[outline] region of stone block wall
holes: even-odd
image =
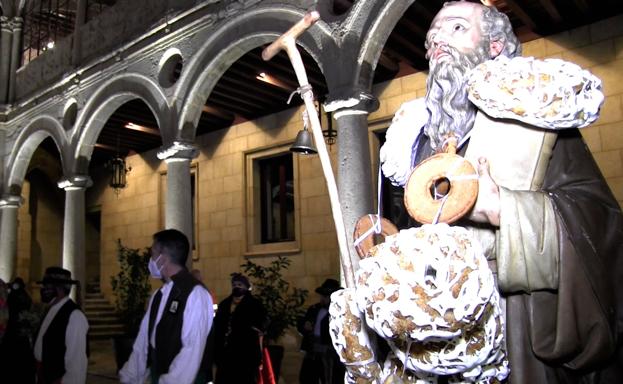
[[[34,185],[27,181],[23,185],[22,192],[23,202],[18,213],[18,238],[17,247],[18,257],[16,267],[16,276],[22,277],[26,283],[30,282],[32,287],[33,283],[41,279],[46,267],[54,265],[61,265],[62,259],[63,209],[63,204],[59,206],[57,196],[48,184],[42,184],[38,178]],[[37,193],[31,196],[32,191],[36,189]]]
[[[249,251],[246,238],[246,196],[245,191],[246,155],[258,150],[289,146],[301,127],[301,109],[293,109],[253,121],[235,125],[228,129],[198,137],[199,156],[191,163],[196,173],[197,189],[197,257],[192,266],[201,270],[205,282],[220,301],[230,293],[230,273],[239,272],[246,256],[261,264],[271,262],[271,254],[257,254]],[[110,277],[118,271],[116,256],[116,239],[121,238],[124,245],[139,249],[151,245],[151,235],[164,227],[164,200],[166,184],[166,165],[156,159],[156,151],[126,157],[126,161],[131,170],[128,174],[128,186],[116,195],[106,185],[106,177],[93,178],[99,180],[87,191],[87,206],[101,206],[101,236],[100,243],[102,291],[111,299]],[[313,301],[313,291],[325,278],[339,276],[339,264],[337,246],[327,190],[318,156],[293,156],[299,170],[298,180],[300,220],[300,253],[289,253],[292,263],[285,276],[297,286],[309,289]],[[329,153],[334,156],[338,149],[334,146]]]

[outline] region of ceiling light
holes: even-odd
[[[137,124],[131,122],[127,122],[124,127],[128,129],[134,130],[158,136],[160,136],[160,132],[159,129],[149,127]]]
[[[275,77],[264,72],[262,72],[255,78],[259,80],[267,83],[284,89],[288,91],[292,91],[293,89],[292,87],[287,84],[283,81]]]

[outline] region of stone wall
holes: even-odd
[[[62,247],[64,203],[58,199],[58,194],[51,187],[48,179],[40,175],[30,182],[25,182],[22,191],[24,202],[18,212],[18,255],[16,275],[22,277],[25,282],[34,282],[40,280],[46,267],[54,265],[62,265]]]

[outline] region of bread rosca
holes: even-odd
[[[398,229],[392,222],[385,218],[381,217],[380,223],[377,222],[379,216],[376,214],[363,215],[356,223],[353,235],[354,242],[354,246],[357,252],[358,256],[362,259],[368,256],[368,251],[376,245],[383,242],[386,237],[398,233]],[[379,233],[376,232],[375,227],[378,225]]]
[[[405,186],[404,200],[406,209],[413,218],[419,222],[427,224],[434,223],[451,223],[457,220],[467,213],[473,206],[476,200],[478,192],[478,174],[470,162],[455,153],[456,147],[456,139],[452,138],[446,147],[446,152],[439,153],[421,162],[412,172]],[[445,184],[445,189],[441,195],[434,192]]]

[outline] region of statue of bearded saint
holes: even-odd
[[[555,59],[541,60],[519,57],[520,46],[505,15],[469,2],[452,2],[437,14],[427,36],[427,55],[430,69],[426,97],[406,102],[395,115],[380,153],[383,173],[394,185],[405,186],[405,197],[412,197],[409,188],[422,165],[453,156],[450,162],[445,161],[430,174],[443,174],[451,185],[447,196],[431,199],[428,178],[416,199],[404,199],[409,214],[423,225],[388,234],[383,227],[384,242],[357,253],[362,256],[353,286],[332,294],[330,310],[333,345],[347,368],[347,383],[437,383],[440,376],[448,383],[498,383],[514,373],[521,375],[539,362],[530,349],[543,340],[522,344],[529,322],[521,318],[525,291],[536,298],[541,291],[549,293],[559,289],[558,261],[564,256],[567,264],[577,261],[560,252],[559,239],[571,239],[559,222],[553,205],[560,201],[559,209],[573,206],[584,198],[565,203],[568,196],[590,194],[592,185],[578,193],[575,189],[584,179],[584,173],[571,169],[559,181],[557,171],[546,174],[551,155],[554,170],[578,165],[569,161],[568,154],[581,155],[590,163],[578,136],[556,141],[559,129],[584,127],[597,119],[603,100],[600,80],[575,65]],[[440,201],[460,189],[458,182],[472,182],[478,176],[476,202],[451,220],[437,219],[443,208],[433,209],[435,219],[419,220],[410,207],[428,199],[446,209]],[[455,174],[459,161],[474,164],[470,174]],[[569,326],[560,345],[574,339],[576,327]],[[619,246],[597,232],[591,234],[609,247]],[[598,172],[590,175],[596,186],[605,184]],[[504,317],[500,292],[505,292],[505,305],[511,316]],[[507,352],[505,338],[506,332],[514,336]],[[546,315],[536,329],[551,326]],[[538,312],[549,313],[551,306],[538,306]],[[571,304],[578,292],[564,296]],[[454,145],[458,153],[465,153],[465,157],[450,153]],[[615,206],[610,195],[605,205]],[[492,268],[501,266],[495,279]],[[469,148],[460,145],[469,137]],[[557,328],[548,334],[554,335],[563,328]],[[524,363],[527,354],[534,359]],[[623,222],[619,211],[615,219]],[[505,329],[506,322],[515,324]],[[565,145],[574,145],[572,152]]]
[[[430,112],[429,122],[424,126],[424,133],[429,137],[431,148],[435,151],[443,151],[442,145],[447,138],[454,137],[459,141],[467,134],[472,127],[476,116],[477,109],[468,99],[467,84],[471,69],[489,59],[489,38],[482,38],[474,49],[468,52],[462,53],[446,43],[437,44],[432,42],[427,44],[429,64],[429,75],[427,79],[427,92],[425,98],[426,106]]]

